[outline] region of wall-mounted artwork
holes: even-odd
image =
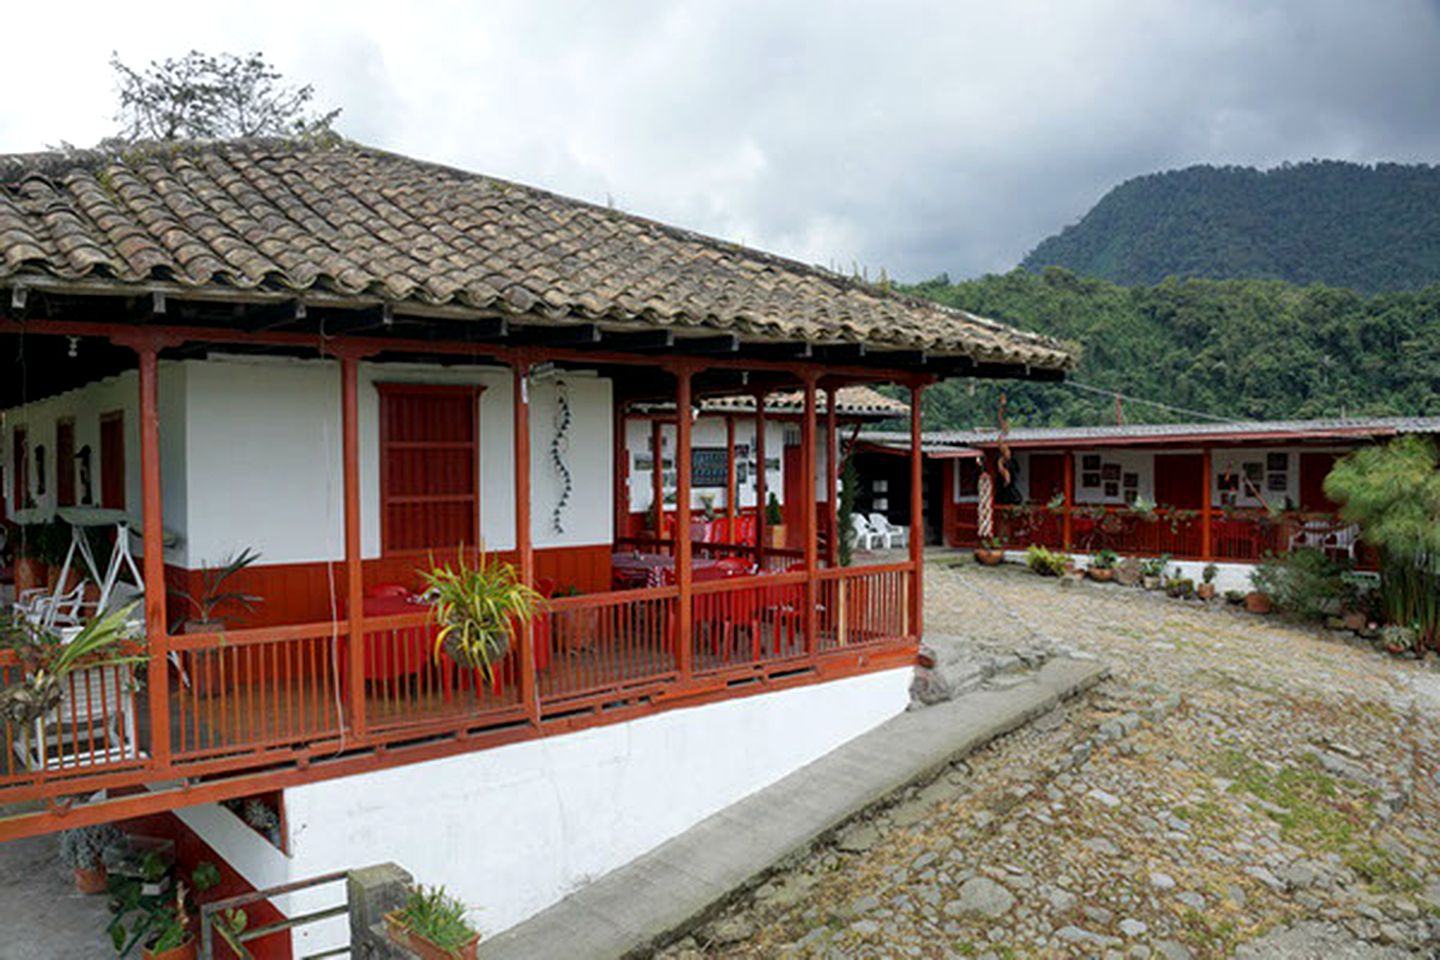
[[[1128,489],[1138,489],[1139,483],[1139,476],[1138,472],[1126,472],[1123,477],[1123,486]]]
[[[1087,488],[1099,488],[1101,485],[1101,477],[1099,472],[1087,472],[1082,474],[1082,487]]]
[[[1104,496],[1108,498],[1118,498],[1120,489],[1117,481],[1107,481],[1104,486]]]
[[[654,460],[652,456],[646,455],[637,455],[634,460],[634,470],[646,472],[654,471]]]
[[[1288,474],[1281,472],[1274,472],[1267,474],[1266,485],[1267,490],[1273,492],[1285,492],[1288,488]]]
[[[1117,463],[1105,463],[1102,469],[1102,476],[1105,481],[1113,481],[1117,483],[1121,480],[1121,466]]]
[[[1243,465],[1244,475],[1247,481],[1251,481],[1258,486],[1263,477],[1264,469],[1264,464],[1258,462],[1247,462]]]
[[[1082,456],[1082,470],[1089,472],[1099,471],[1101,468],[1101,458],[1099,454],[1086,454]]]
[[[1266,467],[1267,471],[1287,471],[1289,464],[1289,458],[1287,453],[1277,452],[1267,453],[1266,462]]]

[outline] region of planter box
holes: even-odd
[[[1263,594],[1258,592],[1252,592],[1246,595],[1244,602],[1245,609],[1249,612],[1257,614],[1269,614],[1273,608],[1270,598]]]
[[[1114,570],[1111,568],[1101,568],[1091,567],[1086,570],[1088,577],[1097,582],[1111,582],[1114,578]]]
[[[384,919],[387,932],[392,941],[410,950],[424,960],[475,960],[477,953],[480,936],[477,932],[470,940],[456,948],[450,949],[441,948],[423,937],[413,932],[404,921],[399,910],[385,914]]]

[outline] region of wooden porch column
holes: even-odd
[[[734,537],[735,519],[738,513],[736,501],[737,489],[735,450],[735,422],[733,416],[725,416],[726,433],[727,466],[726,479],[726,494],[727,538],[729,542],[735,542]]]
[[[916,383],[910,386],[910,458],[911,462],[910,495],[911,517],[909,537],[910,563],[912,567],[911,606],[909,619],[913,636],[918,639],[923,637],[923,550],[924,542],[923,497],[922,405],[924,385]]]
[[[1073,540],[1074,463],[1074,455],[1072,450],[1066,450],[1064,457],[1062,532],[1062,550],[1067,553],[1071,552]]]
[[[161,345],[155,338],[134,345],[138,355],[143,559],[143,572],[145,580],[144,600],[148,662],[147,682],[149,707],[151,761],[159,768],[167,767],[171,760],[169,677],[169,651],[166,601],[158,405],[158,351]]]
[[[367,726],[364,680],[363,569],[361,536],[358,404],[358,354],[345,352],[340,354],[342,398],[342,438],[345,570],[348,635],[345,664],[351,733],[357,736],[364,736]]]
[[[531,527],[531,454],[529,408],[529,374],[531,365],[528,358],[520,357],[513,362],[512,413],[515,501],[515,548],[518,574],[522,582],[533,587],[535,582],[534,558]],[[522,627],[520,641],[520,698],[532,724],[538,725],[539,719],[534,642],[534,623]]]
[[[1201,534],[1201,560],[1208,562],[1213,561],[1212,488],[1213,484],[1212,471],[1212,450],[1209,446],[1202,448],[1202,466],[1203,482],[1201,504],[1202,515]]]
[[[806,575],[805,592],[805,649],[808,656],[814,656],[818,643],[818,591],[817,570],[818,564],[816,476],[816,444],[817,422],[816,397],[816,375],[811,370],[804,373],[804,410],[802,422],[802,468],[801,489],[803,493],[802,523],[803,527],[804,565]]]
[[[693,630],[691,531],[690,527],[692,402],[692,369],[687,365],[682,364],[675,367],[676,385],[677,444],[676,458],[677,480],[675,554],[678,592],[676,611],[679,679],[682,684],[688,682],[692,676]]]
[[[663,466],[662,462],[663,446],[663,422],[657,418],[651,421],[651,447],[653,466],[651,475],[652,501],[650,509],[654,526],[654,538],[658,541],[664,540],[663,521]]]
[[[837,388],[832,385],[826,391],[827,406],[826,417],[826,464],[827,520],[829,529],[827,543],[827,565],[831,567],[837,566],[839,557],[838,546],[839,540],[842,535],[838,528],[838,453],[837,430]]]
[[[766,465],[766,418],[765,409],[766,393],[758,390],[755,395],[756,410],[755,423],[755,452],[757,464],[756,483],[756,499],[757,509],[756,532],[757,565],[760,570],[765,570],[765,555],[767,543],[766,513],[768,472]]]

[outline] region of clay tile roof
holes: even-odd
[[[824,270],[546,191],[372,149],[335,138],[322,141],[242,140],[0,157],[0,286],[38,276],[98,291],[162,282],[197,291],[220,288],[264,294],[315,294],[365,304],[440,306],[511,315],[525,322],[595,322],[619,329],[655,326],[735,333],[744,341],[844,342],[1052,370],[1072,367],[1075,357],[1056,341],[967,313],[846,278]]]
[[[888,396],[869,386],[855,385],[838,388],[836,392],[836,414],[879,418],[908,417],[910,408],[906,402]],[[754,412],[755,406],[754,396],[741,394],[707,399],[702,405],[706,412]],[[770,393],[766,400],[766,412],[795,412],[803,410],[804,394],[800,391]],[[823,414],[826,410],[828,397],[826,391],[820,389],[817,393],[817,411]]]

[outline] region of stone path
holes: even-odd
[[[1440,787],[1435,780],[1440,742],[1440,677],[1427,666],[1351,646],[1333,636],[1218,606],[1175,600],[1129,588],[1041,579],[1019,568],[983,569],[953,557],[932,556],[927,583],[928,633],[958,637],[959,650],[1058,650],[1101,656],[1114,674],[1088,698],[1072,702],[954,766],[933,782],[898,796],[894,805],[799,858],[705,927],[660,954],[668,960],[699,957],[1106,957],[1384,958],[1432,954],[1440,943]],[[977,682],[1003,685],[1006,675],[992,671]]]
[[[0,890],[4,891],[0,906],[0,960],[89,960],[115,956],[104,930],[110,919],[104,895],[86,896],[76,893],[72,873],[59,862],[57,834],[0,843]]]

